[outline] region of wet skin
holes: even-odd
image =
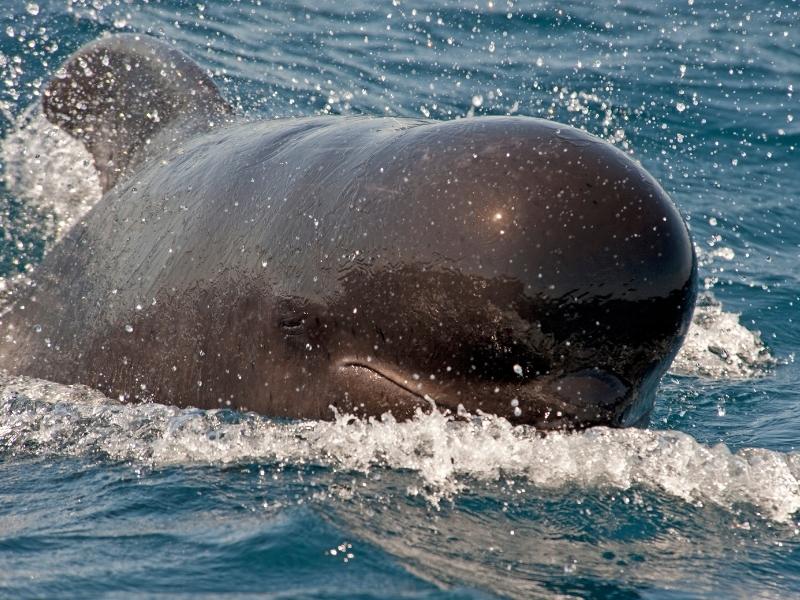
[[[406,119],[327,117],[249,122],[236,121],[210,81],[188,58],[149,38],[118,35],[81,50],[49,86],[42,106],[47,117],[83,141],[93,154],[107,192],[100,202],[52,251],[34,273],[35,287],[20,290],[2,321],[1,365],[10,372],[95,387],[112,396],[210,408],[228,405],[275,416],[330,419],[332,408],[361,415],[411,416],[417,408],[482,411],[546,429],[645,423],[653,405],[656,386],[678,349],[690,321],[696,290],[696,262],[689,234],[675,206],[654,179],[622,152],[597,138],[564,125],[526,117],[490,117],[441,122]],[[173,69],[166,91],[160,70]]]

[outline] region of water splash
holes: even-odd
[[[616,104],[612,101],[611,94],[613,88],[607,83],[603,94],[598,94],[596,90],[587,91],[570,89],[566,85],[556,86],[551,90],[551,101],[541,116],[551,119],[560,117],[565,109],[568,115],[567,122],[574,126],[588,130],[610,143],[616,145],[629,154],[635,154],[629,142],[625,129],[632,117],[638,117],[640,111]]]
[[[91,156],[82,143],[46,119],[36,104],[27,110],[16,120],[14,128],[0,141],[0,159],[3,165],[5,183],[9,191],[37,210],[45,219],[49,236],[57,242],[102,196],[100,182]]]
[[[760,449],[744,449],[734,453],[723,444],[709,447],[680,432],[595,428],[581,434],[551,434],[544,437],[531,428],[514,426],[504,419],[486,416],[459,420],[434,412],[399,424],[391,418],[362,420],[344,414],[331,421],[282,422],[226,410],[183,409],[157,404],[125,405],[81,386],[68,387],[40,380],[4,377],[0,379],[0,446],[7,454],[23,453],[94,456],[155,468],[179,464],[224,464],[258,462],[279,466],[309,464],[339,470],[365,473],[385,469],[411,471],[418,476],[418,485],[407,488],[410,495],[422,494],[433,504],[458,494],[473,481],[498,481],[517,476],[540,488],[555,489],[571,486],[622,489],[640,485],[696,504],[709,503],[728,509],[745,502],[777,521],[786,521],[800,510],[800,453],[783,453]]]
[[[738,314],[724,311],[720,302],[709,292],[704,292],[699,297],[692,323],[682,347],[670,368],[673,374],[699,376],[718,379],[743,378],[757,378],[765,375],[777,362],[761,339],[759,332],[749,330],[740,323]]]
[[[703,289],[699,295],[693,319],[685,341],[671,367],[672,374],[698,376],[717,379],[742,379],[763,377],[778,363],[762,340],[759,332],[750,330],[740,323],[740,315],[725,311],[713,294],[714,277],[707,277],[704,281]],[[696,248],[700,269],[713,270],[714,262],[734,260],[735,253],[731,248],[716,245],[707,250],[698,245]]]

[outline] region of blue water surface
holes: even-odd
[[[453,118],[516,114],[554,119],[586,129],[630,152],[660,181],[686,215],[700,252],[703,297],[763,343],[765,360],[714,374],[712,369],[679,369],[665,378],[649,431],[541,437],[497,428],[485,433],[434,420],[378,427],[270,422],[255,416],[153,407],[123,407],[58,386],[6,386],[0,399],[0,597],[259,596],[275,598],[479,598],[512,597],[636,598],[800,597],[800,369],[794,359],[800,340],[800,232],[796,191],[800,186],[800,5],[794,0],[619,0],[615,2],[353,1],[6,0],[0,8],[0,129],[7,138],[65,57],[105,32],[141,32],[171,41],[208,71],[241,115],[270,118],[321,114]],[[35,266],[53,239],[44,215],[17,190],[0,188],[0,274],[8,279]],[[700,362],[735,353],[733,339],[701,343]],[[507,440],[508,456],[490,442]],[[724,329],[714,321],[708,335]]]

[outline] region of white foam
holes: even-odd
[[[284,465],[317,465],[348,471],[365,472],[389,468],[417,473],[419,484],[409,487],[409,494],[425,494],[433,503],[453,495],[473,481],[493,481],[517,476],[543,489],[573,486],[625,489],[639,485],[694,503],[710,503],[727,508],[746,502],[774,520],[789,520],[800,508],[800,453],[783,453],[760,449],[746,449],[733,453],[725,445],[705,446],[682,432],[596,428],[580,434],[551,434],[543,437],[529,428],[513,426],[503,419],[486,417],[457,422],[440,414],[420,415],[407,422],[360,420],[342,414],[333,421],[276,422],[254,415],[177,408],[158,404],[124,405],[83,387],[68,387],[31,378],[0,378],[0,447],[7,452],[34,452],[38,454],[97,455],[157,468],[177,464],[218,464],[257,462]]]
[[[739,314],[725,311],[712,292],[715,279],[709,277],[704,280],[691,325],[684,343],[673,363],[670,371],[675,374],[699,376],[718,379],[729,379],[756,378],[767,374],[777,362],[763,342],[758,331],[751,331],[741,324]],[[708,250],[696,246],[700,268],[710,269],[716,261],[732,261],[736,254],[731,248],[714,246]]]
[[[671,368],[672,373],[683,375],[693,375],[719,379],[744,378],[756,378],[764,375],[777,363],[761,339],[759,332],[749,330],[740,323],[738,314],[724,311],[720,303],[709,293],[703,293],[699,298],[694,317],[685,341]]]
[[[45,216],[50,227],[50,234],[57,242],[102,196],[100,181],[91,156],[82,143],[48,121],[41,112],[37,104],[23,113],[16,121],[14,128],[0,143],[0,159],[3,165],[3,174],[6,186],[12,194],[24,200]]]

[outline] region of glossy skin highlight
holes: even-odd
[[[146,147],[134,113],[121,129],[83,81],[85,70],[69,71],[75,62],[110,63],[105,81],[140,81],[102,91],[112,102],[131,104],[130,90],[149,89],[158,79],[142,72],[175,63],[176,52],[151,39],[119,36],[95,43],[68,63],[67,76],[50,84],[44,114],[92,148],[108,191],[101,201],[36,268],[36,287],[23,291],[3,320],[0,365],[11,372],[95,387],[110,395],[210,408],[227,405],[282,417],[331,418],[332,408],[361,415],[411,416],[417,408],[482,411],[545,429],[645,423],[653,405],[656,385],[677,351],[690,321],[696,290],[696,262],[689,234],[675,206],[653,178],[621,152],[597,138],[564,125],[526,117],[479,118],[445,122],[398,119],[328,117],[243,123],[231,120],[229,107],[202,82],[203,98],[196,114],[169,108],[189,103],[201,72],[179,54],[184,91],[143,95],[173,117],[148,126]],[[137,64],[127,72],[117,65]]]

